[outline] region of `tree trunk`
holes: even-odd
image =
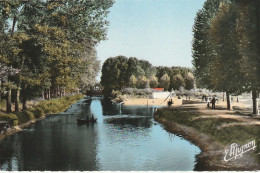
[[[253,107],[253,114],[258,115],[259,111],[258,107],[257,94],[256,90],[253,90],[252,93]]]
[[[27,109],[26,101],[27,103],[27,101],[26,97],[23,97],[22,102],[22,109],[25,110]]]
[[[4,88],[3,87],[3,81],[0,80],[0,89]],[[2,100],[2,92],[0,92],[0,103]]]
[[[225,100],[225,95],[223,91],[223,103]]]
[[[59,94],[61,98],[62,96],[62,91],[63,90],[59,89]]]
[[[18,112],[19,111],[19,107],[20,99],[19,101],[20,97],[20,89],[19,87],[16,91],[16,95],[15,104],[15,111]]]
[[[57,88],[54,88],[55,95],[56,99],[58,96],[58,92]]]
[[[26,102],[27,100],[27,96],[26,87],[25,85],[22,89],[22,110],[26,110],[27,108]]]
[[[47,96],[48,94],[47,98],[50,99],[51,97],[51,93],[49,88],[48,90],[47,93],[48,91]]]
[[[45,96],[45,91],[42,91],[42,98],[44,101],[46,97]]]
[[[6,101],[6,111],[7,113],[11,113],[12,111],[11,105],[12,107],[11,102],[11,90],[9,87],[8,89]]]
[[[226,92],[227,108],[228,110],[232,110],[231,98],[229,92]]]

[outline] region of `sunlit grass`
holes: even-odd
[[[69,106],[79,100],[85,96],[83,95],[79,94],[77,95],[67,96],[65,97],[48,100],[42,101],[36,106],[25,111],[8,114],[1,114],[0,112],[0,118],[1,120],[5,120],[16,119],[13,124],[14,125],[23,124],[31,120],[34,120],[42,117],[46,115],[47,114],[53,114],[65,111]]]
[[[184,125],[195,128],[196,130],[205,134],[209,136],[216,141],[224,146],[229,145],[235,143],[242,145],[251,140],[256,140],[257,148],[256,154],[260,152],[260,126],[254,125],[255,126],[239,125],[233,126],[229,126],[222,128],[218,128],[220,125],[238,122],[237,120],[224,118],[199,118],[194,120],[195,116],[196,117],[202,116],[198,112],[193,110],[187,109],[172,109],[165,108],[157,110],[156,115],[157,115],[166,119],[169,121]],[[256,155],[257,158],[260,162],[260,155]]]

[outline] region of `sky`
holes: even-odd
[[[97,47],[97,54],[102,66],[103,63],[107,58],[122,55],[128,57],[135,57],[139,59],[147,60],[155,66],[175,66],[192,67],[192,55],[191,51],[192,47],[192,37],[193,39],[192,29],[197,11],[202,8],[205,0],[116,0],[107,18],[110,23],[107,34],[107,40],[101,42]]]

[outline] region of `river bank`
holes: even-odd
[[[0,114],[0,118],[5,118],[3,119],[9,118],[16,119],[15,124],[12,128],[7,129],[6,133],[0,134],[0,141],[4,139],[6,137],[14,134],[23,130],[23,129],[28,127],[32,125],[38,121],[40,121],[46,118],[46,117],[54,115],[60,112],[63,112],[68,109],[70,105],[85,97],[84,95],[79,94],[77,95],[68,96],[64,97],[50,100],[42,101],[36,104],[36,106],[22,112],[13,113],[9,114]]]
[[[167,101],[170,99],[165,100],[165,98],[159,99],[140,98],[128,98],[123,100],[123,104],[127,106],[138,106],[142,105],[153,106],[167,106]],[[172,98],[172,99],[174,103],[172,106],[181,106],[182,104],[182,99],[174,98]]]
[[[260,142],[259,135],[260,131],[259,120],[258,118],[252,118],[248,116],[239,114],[237,111],[228,111],[219,106],[216,110],[206,108],[205,104],[189,104],[181,107],[163,108],[159,108],[154,115],[154,119],[164,125],[166,129],[172,133],[182,136],[196,145],[201,148],[202,152],[198,157],[198,162],[194,170],[260,170],[260,157],[259,153],[260,149]],[[251,140],[255,140],[257,145],[256,150],[243,154],[243,156],[230,161],[224,161],[225,151],[226,147],[231,145],[232,143],[236,143],[242,145]]]

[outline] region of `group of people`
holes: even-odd
[[[212,105],[212,109],[215,109],[216,99],[214,96],[211,100],[208,96],[207,101],[207,105],[208,109],[210,106],[210,102]]]
[[[173,100],[171,98],[168,102],[168,107],[169,107],[173,104]]]

